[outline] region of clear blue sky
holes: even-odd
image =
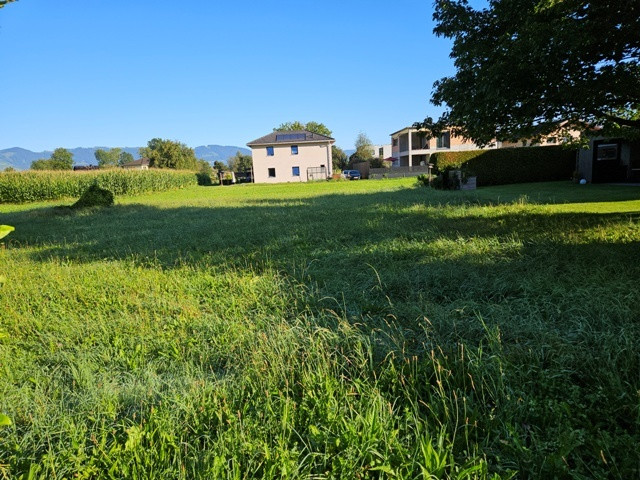
[[[337,145],[349,150],[361,130],[376,144],[389,143],[389,134],[428,115],[437,116],[440,112],[428,102],[434,80],[453,72],[449,41],[433,36],[432,1],[326,0],[322,2],[293,1],[117,0],[112,1],[62,0],[19,0],[0,9],[0,148],[21,147],[37,151],[59,147],[141,146],[154,136],[178,140],[190,146],[217,144],[240,146],[271,131],[279,123],[296,120],[324,122],[332,131]]]

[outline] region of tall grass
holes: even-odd
[[[8,281],[0,291],[0,410],[11,417],[13,425],[0,428],[0,471],[13,478],[636,478],[639,473],[640,408],[639,303],[640,258],[637,190],[621,187],[581,188],[570,184],[486,188],[471,195],[414,188],[405,180],[383,182],[196,188],[128,199],[110,209],[68,214],[48,207],[3,207],[3,222],[17,227],[0,258]]]
[[[198,181],[194,172],[163,170],[149,170],[145,171],[113,169],[101,171],[43,171],[9,172],[0,173],[0,203],[20,203],[80,196],[91,185],[95,182],[101,187],[109,190],[116,195],[133,195],[153,191],[160,191],[196,185]]]

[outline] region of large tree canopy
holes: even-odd
[[[274,129],[274,131],[293,131],[306,130],[313,133],[317,133],[324,136],[331,137],[332,131],[327,128],[324,124],[312,121],[305,123],[307,124],[297,121],[289,122],[283,123]]]
[[[113,148],[108,150],[98,149],[93,153],[98,163],[98,166],[104,168],[109,167],[113,167],[117,166],[123,149],[117,148]]]
[[[150,158],[149,166],[157,168],[167,168],[191,170],[195,170],[197,166],[197,160],[193,149],[188,147],[184,144],[176,141],[167,140],[159,138],[154,138],[148,142],[148,146],[139,149],[140,156]]]
[[[240,173],[250,172],[252,169],[252,155],[244,155],[239,151],[233,156],[228,159],[228,164],[230,169],[235,172]]]
[[[596,125],[636,135],[640,129],[640,1],[631,0],[490,0],[488,8],[476,11],[464,0],[437,0],[434,16],[436,34],[453,40],[452,56],[457,70],[454,76],[443,78],[435,83],[432,100],[435,105],[445,105],[449,108],[437,123],[428,118],[418,124],[436,135],[445,127],[452,127],[455,132],[480,144],[486,144],[494,140],[514,140],[554,133],[563,128],[575,128],[584,131]]]
[[[71,170],[73,167],[73,154],[64,148],[56,148],[49,159],[42,159],[36,160],[31,163],[31,169],[36,170]]]

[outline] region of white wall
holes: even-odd
[[[329,141],[321,144],[298,144],[298,155],[291,154],[291,145],[273,145],[274,156],[267,156],[267,146],[252,147],[253,170],[254,182],[259,183],[307,182],[307,168],[325,166],[327,176],[331,176],[331,150]],[[292,169],[295,165],[300,169],[300,177],[292,176]],[[269,177],[268,168],[275,168],[276,177]]]

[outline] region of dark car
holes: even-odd
[[[345,170],[341,173],[345,179],[353,180],[357,180],[361,179],[361,175],[360,171],[356,170]]]

